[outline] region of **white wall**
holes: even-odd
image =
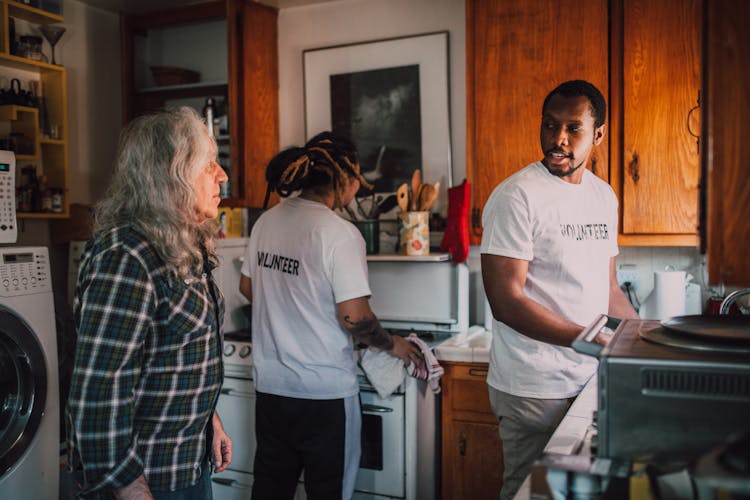
[[[466,100],[465,77],[465,4],[463,0],[340,0],[320,4],[282,9],[279,13],[279,60],[280,144],[281,148],[305,142],[302,54],[303,50],[334,45],[368,41],[445,30],[449,31],[449,72],[452,156],[453,160],[453,183],[459,183],[466,177]]]

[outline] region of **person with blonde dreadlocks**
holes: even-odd
[[[382,328],[369,306],[370,289],[368,282],[364,240],[356,228],[332,210],[348,204],[365,181],[361,175],[356,150],[348,140],[323,131],[303,146],[286,149],[271,160],[265,173],[269,186],[283,198],[281,203],[262,214],[253,227],[241,271],[240,290],[252,303],[253,360],[256,391],[256,449],[252,499],[292,499],[300,474],[304,471],[305,490],[310,499],[348,499],[352,496],[359,462],[361,420],[353,341],[384,350],[407,363],[422,363],[421,354],[415,345],[398,336],[392,336]]]

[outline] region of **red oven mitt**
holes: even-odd
[[[448,213],[446,227],[440,247],[441,250],[450,252],[455,263],[459,263],[463,262],[467,259],[469,251],[469,223],[470,185],[465,179],[462,184],[448,189]]]

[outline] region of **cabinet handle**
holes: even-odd
[[[474,207],[471,212],[471,229],[473,234],[478,237],[482,237],[481,213],[481,209]]]
[[[486,376],[489,370],[485,369],[472,368],[470,369],[469,370],[469,375],[472,376]]]
[[[462,457],[466,457],[467,438],[465,432],[462,431],[459,438],[459,452]]]
[[[639,169],[639,154],[634,151],[631,163],[632,178],[634,182],[638,182],[640,178]]]
[[[697,151],[698,155],[700,155],[700,134],[694,133],[691,127],[691,119],[693,111],[699,110],[701,106],[700,97],[700,90],[698,90],[697,104],[689,110],[687,117],[687,128],[690,135],[696,139]]]
[[[597,159],[594,155],[591,160],[591,170],[596,176],[597,174]]]

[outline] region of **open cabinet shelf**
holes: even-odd
[[[16,36],[25,34],[36,25],[60,23],[64,21],[63,16],[12,0],[0,0],[0,73],[11,81],[18,79],[22,91],[30,91],[33,81],[39,90],[39,107],[14,104],[0,104],[0,126],[23,141],[26,146],[22,152],[17,151],[16,156],[18,171],[29,165],[33,165],[38,177],[46,179],[46,186],[62,194],[62,212],[37,211],[16,213],[19,219],[56,219],[69,217],[69,187],[66,67],[19,56],[11,51],[12,42],[10,33],[11,19],[23,21],[25,32],[20,29]],[[16,188],[20,187],[21,175],[16,175]]]

